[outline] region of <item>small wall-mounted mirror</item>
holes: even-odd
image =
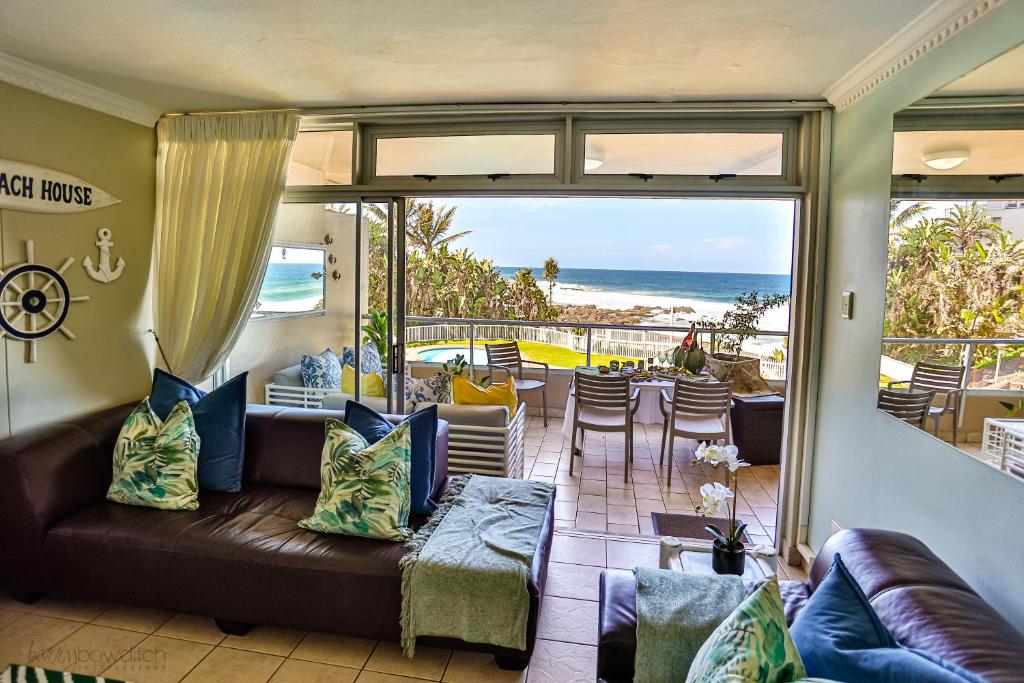
[[[264,278],[251,317],[255,319],[276,319],[310,315],[323,315],[326,309],[327,279],[326,275],[327,259],[326,246],[314,244],[278,242],[273,245]]]
[[[897,115],[894,121],[894,146],[885,316],[880,370],[878,408],[1013,476],[1024,478],[1024,45],[965,76]]]

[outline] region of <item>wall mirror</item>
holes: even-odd
[[[327,252],[325,246],[316,244],[277,242],[272,247],[267,267],[251,317],[253,319],[278,319],[312,315],[323,315],[326,309]]]
[[[878,408],[907,423],[1012,476],[1024,479],[1024,49],[1023,45],[976,69],[895,116],[885,313],[879,377]]]

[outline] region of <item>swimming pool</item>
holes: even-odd
[[[419,360],[432,363],[444,363],[455,359],[456,355],[460,354],[465,356],[467,363],[469,359],[469,346],[454,347],[429,348],[421,349],[416,351]]]

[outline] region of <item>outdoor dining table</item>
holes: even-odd
[[[660,393],[662,389],[668,389],[670,394],[674,384],[673,380],[655,378],[645,382],[631,382],[631,389],[636,388],[640,390],[639,397],[639,405],[633,419],[634,423],[649,424],[663,424],[664,418],[659,407]],[[571,438],[575,405],[575,399],[574,392],[570,391],[567,399],[561,432],[567,438]],[[584,371],[591,370],[596,374],[596,369],[580,367],[576,370]],[[610,373],[614,375],[619,373]]]

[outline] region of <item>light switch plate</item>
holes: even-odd
[[[853,301],[854,295],[852,291],[843,291],[841,312],[844,319],[852,319],[853,315]]]

